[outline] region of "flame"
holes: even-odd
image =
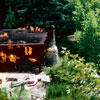
[[[2,63],[6,62],[6,57],[7,57],[5,53],[1,52],[0,51],[0,55],[2,59],[1,61]]]
[[[4,63],[5,63],[7,58],[9,58],[10,62],[16,63],[17,59],[20,59],[20,57],[15,56],[17,55],[10,54],[9,56],[5,55],[7,54],[1,51],[0,54],[1,60],[2,58],[1,62]]]
[[[0,33],[0,37],[3,37],[2,33],[1,35]]]
[[[32,55],[32,48],[30,47],[24,46],[25,50],[24,53],[25,51],[25,55]]]
[[[21,28],[18,28],[18,30],[21,30]]]
[[[0,37],[8,37],[8,35],[5,31],[3,34],[0,34]]]
[[[32,26],[30,26],[30,29],[33,33],[34,31],[34,27]]]
[[[38,25],[35,30],[38,31],[38,27],[39,29]]]
[[[11,62],[16,63],[17,59],[18,59],[20,58],[15,55],[11,54],[8,56],[8,57],[10,61]]]
[[[42,28],[40,31],[41,32],[43,32]]]
[[[33,48],[29,47],[29,53],[28,51],[29,55],[32,55],[32,49]]]
[[[37,26],[35,29],[33,26],[32,26],[25,26],[27,27],[19,28],[17,29],[20,30],[25,30],[30,28],[31,32],[44,32],[42,31],[44,30]]]
[[[25,45],[24,47],[25,49],[24,53],[25,51],[25,55],[28,55],[28,49]]]
[[[33,58],[27,58],[32,62],[37,62],[37,59]]]
[[[8,49],[13,49],[13,47],[12,46],[8,46]]]
[[[39,27],[38,29],[39,33],[41,30]]]
[[[30,26],[26,26],[27,30],[29,27]]]
[[[4,36],[7,37],[8,37],[8,35],[5,31]]]

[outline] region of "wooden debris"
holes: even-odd
[[[8,78],[7,76],[6,81],[18,81],[18,79],[16,78]]]
[[[0,79],[0,84],[2,84],[2,79]]]

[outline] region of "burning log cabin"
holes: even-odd
[[[46,49],[48,46],[49,41],[53,34],[53,27],[48,27],[42,28],[30,26],[31,27],[27,26],[26,28],[10,29],[1,29],[0,32],[0,72],[11,71],[30,71],[34,70],[34,66],[35,68],[43,66],[45,63],[44,54],[45,56]]]

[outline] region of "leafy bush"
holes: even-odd
[[[62,83],[63,84],[55,83],[51,83],[47,89],[46,96],[47,97],[46,100],[48,100],[50,98],[54,98],[62,96],[66,96],[66,84]]]
[[[12,90],[11,93],[11,94],[14,99],[15,100],[30,100],[29,94],[30,92],[28,90],[24,89],[24,86],[20,86],[22,87],[17,87]]]
[[[0,89],[0,100],[15,100],[12,98],[8,98],[8,94],[6,90],[7,89]]]
[[[100,78],[98,74],[97,75],[97,70],[94,68],[97,67],[94,63],[85,63],[85,59],[83,58],[78,57],[78,55],[74,55],[70,54],[70,53],[68,50],[66,53],[65,51],[65,56],[62,61],[58,64],[51,68],[47,68],[45,69],[44,67],[45,72],[46,72],[51,76],[52,82],[66,83],[67,98],[69,98],[69,100],[96,100],[100,99],[99,93],[100,85],[99,87],[100,82]]]
[[[99,30],[100,24],[100,17],[99,19],[100,11],[100,1],[98,0],[89,0],[85,1],[79,0],[69,0],[73,5],[75,9],[75,11],[73,11],[73,20],[75,21],[76,25],[76,30],[75,34],[77,43],[78,52],[80,56],[84,56],[85,58],[88,62],[92,62],[99,63],[100,61],[100,46],[99,48],[100,42],[100,28]]]
[[[79,40],[77,40],[79,50],[78,51],[80,55],[85,57],[87,61],[96,62],[94,63],[99,63],[100,61],[100,46],[99,48],[100,42],[99,35],[100,33],[98,29],[98,23],[96,19],[98,19],[95,17],[99,15],[96,15],[94,11],[90,11],[86,16],[87,20],[86,18],[83,24],[83,33],[81,30],[80,35],[80,36]],[[78,38],[78,36],[76,37]]]
[[[67,97],[66,96],[61,96],[56,98],[50,98],[48,100],[67,100]],[[47,100],[47,99],[46,99]]]

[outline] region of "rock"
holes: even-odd
[[[35,68],[35,74],[39,74],[40,73],[40,69],[39,68]]]
[[[45,54],[45,62],[46,66],[52,66],[56,64],[57,64],[58,56],[58,49],[56,45],[55,34],[55,27],[56,26],[52,25],[53,29],[53,34],[48,44],[48,46],[46,50],[44,51],[46,51]]]
[[[52,66],[56,64],[57,64],[58,56],[58,50],[56,45],[54,45],[48,48],[47,49],[45,55],[45,62],[46,66]]]

